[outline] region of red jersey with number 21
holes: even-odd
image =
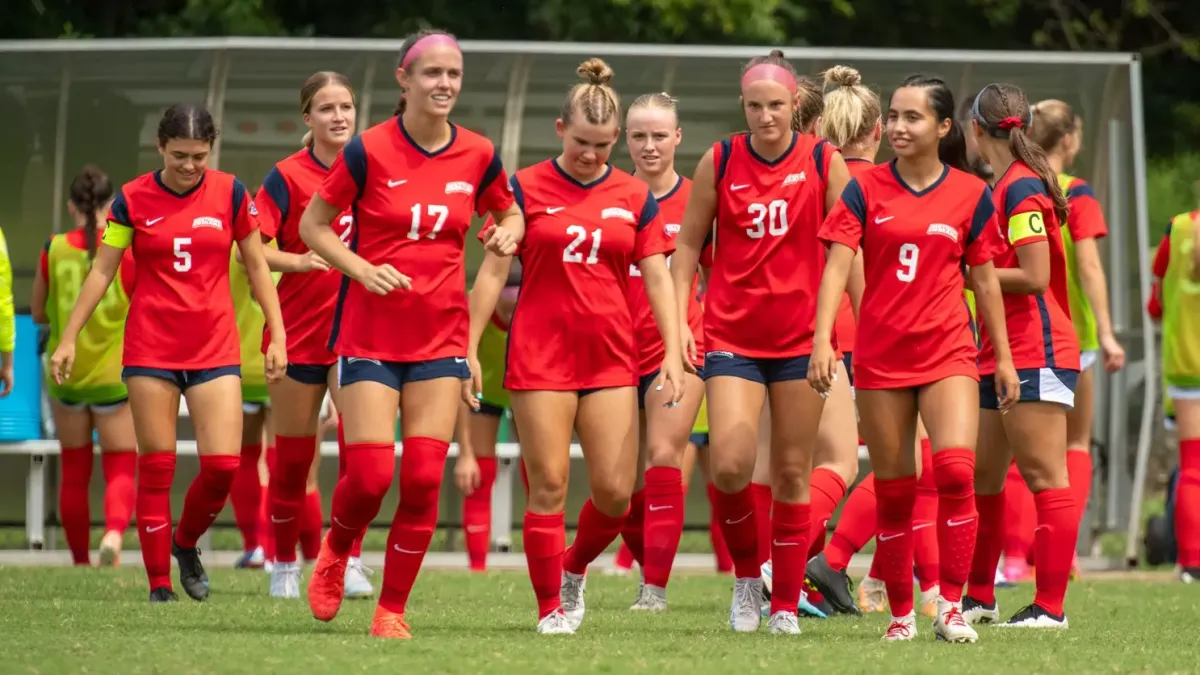
[[[856,389],[891,389],[920,386],[953,376],[979,378],[978,351],[964,294],[966,266],[985,264],[1004,251],[1005,244],[998,227],[990,187],[978,178],[945,165],[941,178],[925,190],[914,191],[899,178],[894,161],[874,167],[851,180],[819,232],[823,241],[862,250],[866,285],[861,303],[853,365]]]

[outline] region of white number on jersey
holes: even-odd
[[[343,244],[349,247],[352,234],[353,224],[353,216],[348,214],[341,217],[339,221],[339,226],[344,228],[340,235],[340,238]]]
[[[449,214],[449,208],[443,205],[429,204],[424,210],[431,217],[436,219],[431,232],[425,236],[429,239],[435,239],[437,234],[442,229]],[[423,208],[421,204],[414,204],[411,210],[411,228],[407,235],[408,239],[417,240],[421,238],[419,231],[421,224]]]
[[[630,265],[630,276],[642,277],[642,274],[640,268],[635,262]],[[671,264],[671,260],[672,256],[666,256],[666,264],[669,271]]]
[[[911,282],[915,279],[919,255],[919,249],[916,244],[906,243],[899,248],[899,261],[903,269],[897,270],[896,274],[898,279],[905,282]]]
[[[580,225],[569,225],[566,230],[567,235],[574,235],[575,239],[565,247],[563,254],[563,261],[569,263],[578,263],[595,264],[599,262],[598,253],[601,245],[602,231],[598,228],[592,231],[591,235],[592,243],[590,251],[586,259],[577,250],[585,241],[588,237],[587,229]]]
[[[192,267],[192,257],[190,252],[184,250],[184,246],[192,244],[192,239],[189,237],[178,237],[174,239],[174,254],[176,259],[174,262],[174,270],[181,272],[188,272]]]
[[[773,200],[769,204],[753,203],[747,208],[753,219],[753,227],[745,229],[750,238],[759,239],[764,237],[768,232],[771,236],[779,237],[786,233],[789,227],[786,200]]]

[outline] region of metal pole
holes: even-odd
[[[356,111],[357,133],[362,134],[371,124],[371,112],[373,101],[373,84],[376,74],[378,57],[370,54],[367,59],[364,71],[364,80],[359,101],[358,110]]]
[[[678,68],[678,59],[673,57],[667,59],[664,65],[664,75],[662,89],[663,93],[670,95],[675,81]]]
[[[1120,516],[1123,510],[1120,505],[1127,481],[1127,401],[1126,378],[1123,370],[1106,377],[1106,405],[1098,409],[1107,411],[1107,432],[1108,466],[1106,528],[1111,531],[1119,528]],[[1128,274],[1127,250],[1125,245],[1130,223],[1122,189],[1109,190],[1110,236],[1108,241],[1111,315],[1115,334],[1119,337],[1124,336],[1129,320],[1127,284]],[[1108,125],[1109,137],[1109,173],[1115,177],[1124,175],[1122,160],[1122,122],[1111,118]],[[1114,177],[1113,184],[1119,184]]]
[[[65,159],[68,132],[67,127],[69,115],[69,98],[71,77],[70,54],[63,54],[56,122],[54,161],[53,167],[52,214],[52,231],[55,235],[62,231],[63,209],[65,198]]]
[[[222,127],[227,88],[227,84],[231,58],[229,52],[219,50],[215,57],[213,72],[210,78],[210,86],[208,94],[208,108],[216,127],[220,131]],[[211,152],[209,167],[216,169],[220,167],[220,153],[224,133],[218,133]]]
[[[529,77],[534,57],[523,55],[517,55],[514,61],[507,93],[502,131],[500,152],[502,161],[509,172],[515,172],[519,165],[523,121]]]

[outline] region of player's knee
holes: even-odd
[[[237,464],[232,463],[205,462],[201,461],[201,473],[205,474],[205,479],[214,490],[223,492],[227,492],[231,489],[237,470]]]
[[[802,502],[809,494],[809,476],[799,464],[785,463],[781,466],[772,468],[771,484],[774,497],[779,500],[791,503]]]
[[[965,452],[944,451],[934,454],[934,478],[939,493],[953,495],[971,492],[974,488],[975,461],[973,453]]]
[[[632,484],[619,481],[606,480],[598,482],[593,481],[591,498],[594,505],[600,512],[611,517],[617,517],[628,511],[632,489]]]
[[[649,466],[656,467],[682,468],[683,450],[686,446],[679,443],[674,443],[669,439],[652,438],[647,449]]]

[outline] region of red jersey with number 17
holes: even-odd
[[[283,321],[287,336],[288,362],[306,365],[331,365],[337,359],[328,347],[342,274],[334,268],[329,270],[282,274],[277,289]],[[306,147],[277,163],[267,175],[255,199],[261,233],[267,240],[275,239],[280,251],[305,256],[311,251],[299,236],[299,221],[311,198],[321,187],[330,170]],[[352,233],[353,217],[348,210],[337,217],[332,226],[343,242],[348,244]],[[264,353],[270,342],[270,329],[265,328],[261,347]]]
[[[505,389],[571,391],[637,385],[638,357],[634,342],[634,324],[628,301],[630,265],[655,254],[670,255],[675,247],[647,185],[624,171],[609,166],[601,177],[584,185],[561,169],[554,159],[517,171],[512,180],[513,191],[526,219],[526,233],[518,251],[523,267],[522,281],[509,332]]]
[[[318,193],[326,202],[342,210],[352,209],[354,225],[350,248],[372,265],[388,264],[411,279],[412,291],[396,290],[382,297],[343,277],[329,347],[339,355],[407,363],[466,356],[469,328],[464,260],[465,238],[475,213],[506,211],[514,202],[501,161],[492,143],[485,137],[453,124],[449,143],[432,153],[419,146],[405,130],[398,116],[374,126],[350,141],[343,149]]]
[[[751,144],[751,134],[745,133],[713,145],[717,199],[717,220],[712,272],[709,281],[703,319],[708,352],[723,351],[750,358],[786,358],[811,354],[817,292],[824,266],[825,252],[815,237],[825,214],[825,192],[830,160],[836,149],[824,140],[811,135],[794,133],[790,147],[779,158],[769,161],[757,154]]]
[[[852,358],[856,389],[892,389],[921,386],[952,376],[980,377],[976,361],[978,353],[970,314],[964,299],[965,266],[980,265],[1002,253],[1005,245],[998,226],[990,188],[979,178],[946,166],[936,183],[921,191],[913,190],[899,177],[894,161],[874,167],[852,179],[820,230],[820,240],[862,250],[866,284],[858,318],[857,347]]]
[[[856,330],[855,319],[852,305],[849,294],[845,292],[837,314],[835,324],[835,334],[838,346],[845,353],[852,353],[854,350]],[[849,158],[844,158],[851,178],[857,176],[875,166],[871,161],[861,158]]]

